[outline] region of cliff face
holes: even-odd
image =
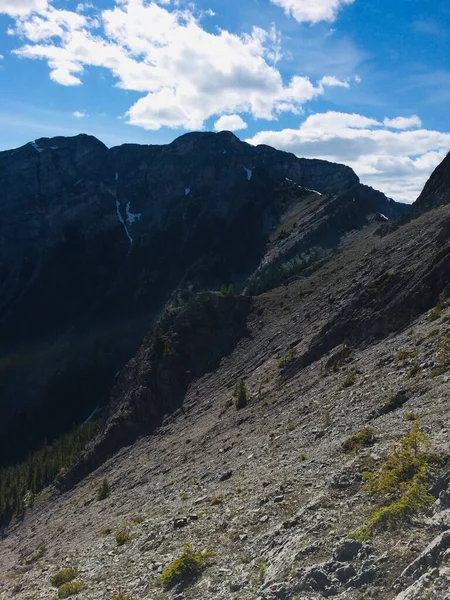
[[[436,207],[450,203],[450,152],[432,174],[419,197],[413,205],[413,212],[419,214]]]
[[[109,149],[93,137],[40,139],[18,149],[0,153],[0,399],[0,464],[24,445],[17,432],[25,431],[30,446],[85,418],[92,410],[106,401],[116,373],[134,353],[166,301],[185,302],[191,293],[233,282],[238,285],[259,265],[268,238],[279,226],[281,215],[292,205],[302,204],[311,189],[323,194],[332,193],[341,216],[337,230],[322,208],[316,217],[314,244],[332,248],[346,232],[366,225],[368,216],[380,212],[392,219],[402,214],[403,207],[364,187],[350,168],[323,161],[301,159],[265,146],[253,147],[238,140],[232,133],[188,133],[166,146],[127,145]],[[351,219],[338,207],[345,196],[350,204],[355,197],[360,212],[350,209]],[[329,196],[314,195],[318,202],[327,205]],[[304,224],[305,236],[310,225]]]

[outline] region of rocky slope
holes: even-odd
[[[346,600],[441,600],[448,598],[450,530],[449,488],[449,364],[441,353],[449,334],[450,306],[438,296],[449,285],[450,271],[444,267],[450,251],[450,237],[446,234],[450,211],[446,205],[381,236],[377,220],[343,238],[337,251],[321,258],[314,271],[249,300],[243,314],[246,330],[236,345],[232,331],[227,354],[213,371],[181,380],[189,385],[182,407],[132,445],[122,450],[72,489],[62,494],[51,488],[40,495],[22,523],[12,527],[0,544],[0,597],[40,600],[57,593],[50,578],[62,568],[78,568],[77,582],[85,586],[76,597],[85,600],[113,599],[119,591],[133,600],[218,599],[237,600],[319,600],[329,596]],[[362,484],[362,471],[382,466],[393,444],[408,433],[417,417],[432,446],[441,457],[429,486],[436,499],[429,511],[415,516],[396,529],[376,532],[369,541],[358,542],[348,538],[378,507]],[[122,407],[125,415],[141,414],[141,395],[156,364],[151,357],[155,347],[147,340],[138,354],[139,364],[132,360],[121,374],[113,395],[112,420]],[[185,544],[216,553],[197,578],[182,589],[162,589],[159,574],[179,556]],[[344,450],[350,436],[369,427],[373,433],[372,443],[358,452]],[[247,407],[237,411],[232,404],[234,384],[243,377],[250,395]],[[162,322],[162,331],[174,334],[177,319],[193,310],[196,304]],[[105,476],[111,484],[111,494],[106,500],[96,500],[97,489]],[[215,307],[240,301],[213,294],[211,301]],[[190,345],[190,318],[181,317]],[[266,260],[274,253],[273,240],[267,247]]]
[[[300,211],[304,201],[310,208],[310,219],[314,220],[314,234],[305,221],[302,243],[291,252],[306,252],[314,245],[314,257],[323,256],[350,231],[363,227],[379,213],[395,220],[406,208],[361,185],[351,168],[322,161],[301,159],[265,146],[253,147],[238,140],[232,133],[184,135],[165,147],[128,145],[109,149],[93,137],[82,135],[72,138],[41,139],[14,150],[0,153],[0,430],[0,465],[25,454],[27,450],[84,420],[93,410],[107,402],[115,375],[134,354],[149,328],[170,297],[173,304],[182,303],[194,292],[219,287],[232,281],[239,289],[263,258],[265,245],[288,210]],[[310,188],[331,196],[311,195]],[[304,255],[304,267],[313,257]],[[332,215],[339,215],[336,228]]]
[[[450,596],[450,341],[450,206],[445,204],[394,226],[374,202],[375,192],[358,185],[326,192],[311,191],[284,172],[270,177],[265,172],[253,199],[265,212],[253,208],[251,224],[259,216],[256,238],[258,250],[239,277],[244,296],[228,290],[196,294],[178,289],[155,328],[149,332],[134,357],[119,372],[111,391],[104,427],[75,464],[37,497],[22,521],[4,528],[0,545],[0,599],[43,600],[58,593],[52,577],[63,568],[76,568],[74,597],[85,600],[319,600],[330,597],[345,600],[447,600]],[[160,575],[176,561],[188,544],[193,550],[198,572],[183,575],[176,586],[164,586]],[[369,492],[366,473],[382,473],[391,459],[403,460],[396,490],[385,481],[386,494]],[[234,389],[241,379],[247,391],[247,405],[236,410]],[[437,186],[438,168],[421,198],[426,205]],[[207,266],[194,272],[198,287],[210,277]],[[225,204],[232,215],[240,182]],[[98,491],[106,477],[111,491],[99,500]],[[407,446],[407,436],[419,426],[422,433]],[[245,170],[244,186],[258,178],[254,165],[250,180]],[[375,515],[391,516],[368,529]],[[209,138],[186,137],[190,144]],[[212,206],[225,210],[218,196]],[[231,264],[233,256],[225,253],[224,263]]]

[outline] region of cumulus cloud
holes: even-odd
[[[83,118],[87,116],[87,114],[83,111],[75,111],[74,113],[73,111],[73,116],[77,118]]]
[[[450,134],[421,128],[412,129],[420,123],[419,117],[409,118],[399,117],[395,119],[386,119],[382,122],[364,115],[333,112],[310,115],[297,129],[286,129],[279,131],[262,131],[246,141],[253,144],[267,144],[293,153],[300,157],[319,158],[351,165],[364,183],[381,190],[396,200],[411,202],[417,198],[431,172],[444,157],[450,147]]]
[[[300,22],[304,22],[314,24],[323,21],[331,22],[335,20],[340,9],[349,4],[353,4],[354,0],[271,0],[272,3],[277,5],[284,9],[285,13]]]
[[[339,79],[333,76],[325,76],[320,80],[319,84],[323,86],[336,87],[340,87],[349,88],[350,84],[346,81],[339,80]]]
[[[409,129],[422,126],[422,120],[417,116],[415,115],[411,117],[398,117],[393,119],[385,118],[383,122],[386,127],[403,130]]]
[[[6,14],[14,17],[27,15],[33,12],[46,10],[48,6],[48,0],[0,0],[0,14]]]
[[[222,130],[233,131],[242,130],[247,128],[247,124],[237,113],[232,115],[224,115],[217,120],[214,125],[214,129],[217,131],[224,131]]]
[[[207,119],[225,114],[246,113],[257,119],[275,120],[280,113],[300,114],[305,103],[323,94],[327,87],[349,86],[333,76],[324,76],[317,85],[307,77],[294,75],[287,83],[275,65],[281,55],[279,32],[273,26],[268,30],[254,27],[249,33],[238,35],[222,29],[214,33],[204,30],[198,16],[190,9],[167,8],[156,3],[139,0],[121,0],[120,4],[109,10],[104,10],[96,19],[77,12],[48,8],[39,14],[16,20],[15,33],[28,40],[27,44],[16,50],[16,54],[25,58],[46,60],[50,68],[50,77],[57,83],[67,86],[81,85],[85,66],[107,68],[116,79],[118,87],[145,94],[129,108],[126,114],[129,123],[151,130],[156,130],[162,127],[193,129],[202,129]]]

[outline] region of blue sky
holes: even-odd
[[[321,158],[351,165],[363,181],[399,200],[414,201],[432,171],[450,149],[450,6],[446,0],[203,0],[191,2],[180,0],[0,0],[0,149],[16,147],[39,137],[89,132],[111,146],[127,142],[167,143],[186,131],[230,129],[249,143],[266,143],[302,156]]]

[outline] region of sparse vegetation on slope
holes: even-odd
[[[53,586],[58,588],[64,584],[68,583],[75,579],[78,575],[78,570],[74,568],[68,568],[59,571],[51,577],[50,581]]]
[[[188,544],[184,546],[182,554],[170,565],[162,572],[160,579],[161,585],[166,589],[170,589],[176,586],[184,587],[194,580],[202,571],[214,557],[214,553],[206,551],[195,550]]]
[[[415,516],[427,510],[434,502],[435,498],[428,493],[428,482],[431,465],[437,461],[438,457],[434,454],[429,452],[429,442],[427,436],[420,428],[419,420],[416,420],[409,434],[402,439],[399,444],[393,447],[388,457],[379,469],[371,472],[364,472],[363,476],[367,482],[366,489],[373,497],[384,503],[355,534],[356,538],[363,540],[369,539],[376,531],[386,529],[394,529]]]
[[[365,447],[372,446],[375,442],[375,438],[374,434],[372,430],[367,428],[363,430],[354,434],[345,440],[342,447],[345,452],[353,452],[357,453]]]
[[[105,478],[104,478],[98,489],[97,494],[97,501],[101,501],[109,497],[111,492],[110,485],[107,479]]]
[[[237,410],[244,408],[248,402],[248,393],[246,385],[243,380],[239,380],[236,384],[233,394],[233,401],[235,406]]]

